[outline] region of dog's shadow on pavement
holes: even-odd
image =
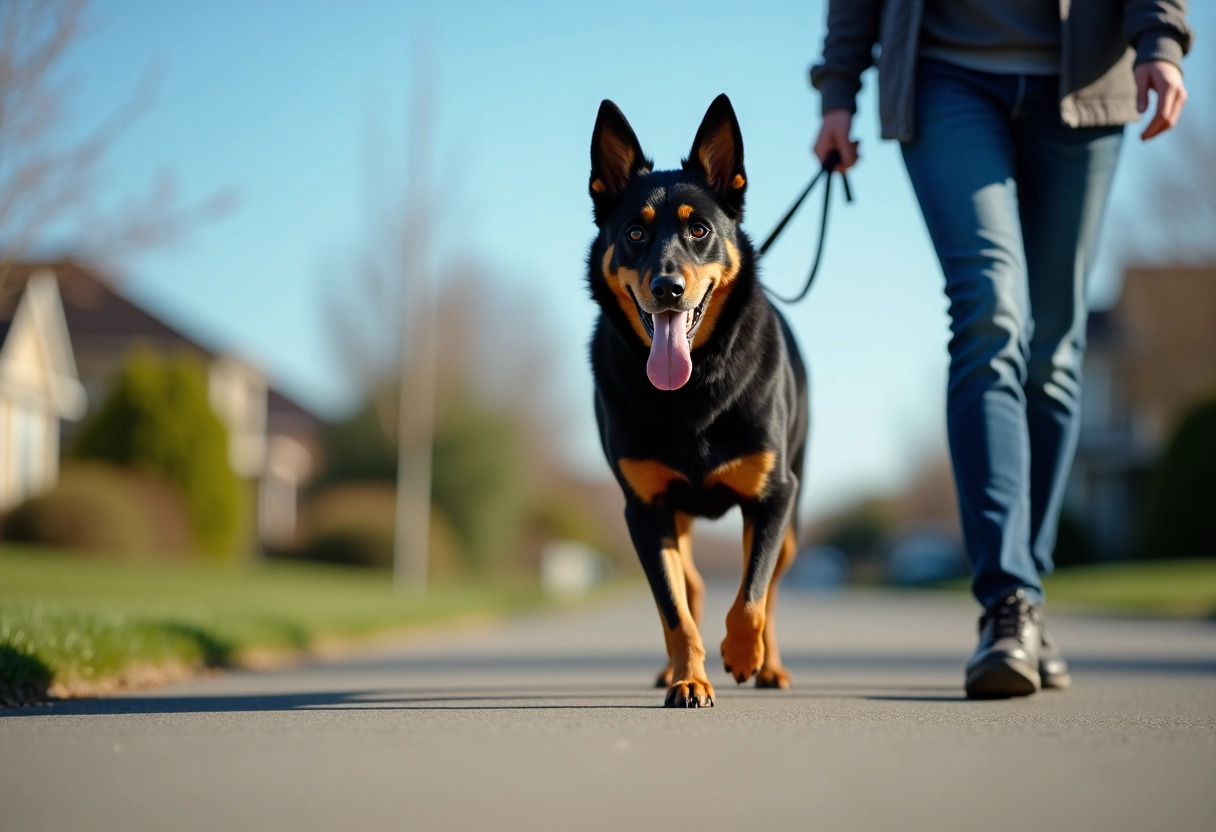
[[[558,655],[526,658],[491,656],[428,657],[315,666],[316,673],[387,673],[407,681],[412,674],[437,672],[488,673],[504,669],[549,680],[541,684],[460,684],[432,687],[408,685],[376,688],[205,695],[172,695],[172,691],[101,699],[57,701],[44,706],[0,710],[0,718],[156,714],[393,710],[415,711],[661,710],[663,697],[660,689],[619,681],[624,671],[642,678],[656,658],[649,655],[584,658]],[[820,700],[984,706],[964,696],[960,683],[949,682],[962,672],[957,656],[891,654],[855,656],[786,655],[797,682],[791,690],[758,690],[715,679],[718,705],[749,707]],[[1216,676],[1216,664],[1205,657],[1177,656],[1077,657],[1070,660],[1075,673],[1145,677],[1160,674],[1199,677]],[[562,670],[593,669],[616,677],[608,683],[561,681]],[[888,673],[910,673],[942,681],[936,684],[875,680]]]
[[[955,703],[971,703],[977,701],[968,699],[963,692],[952,695],[929,696],[925,695],[873,695],[860,697],[868,701],[890,702]]]
[[[201,713],[248,713],[326,711],[484,711],[563,710],[663,710],[662,692],[654,688],[592,685],[554,685],[530,687],[506,687],[480,686],[421,688],[409,687],[391,689],[196,696],[123,696],[99,699],[57,701],[40,706],[0,711],[2,717],[196,714]],[[966,702],[961,693],[952,696],[943,686],[891,686],[889,695],[882,686],[831,684],[788,690],[759,691],[751,687],[738,688],[722,686],[728,700],[742,704],[816,699],[933,702]]]

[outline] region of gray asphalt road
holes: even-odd
[[[343,661],[268,673],[233,673],[143,694],[0,713],[0,830],[225,830],[248,829],[555,830],[799,828],[842,830],[1216,830],[1216,625],[1053,614],[1052,625],[1074,665],[1075,689],[1019,701],[974,703],[961,699],[961,665],[972,645],[974,611],[965,598],[862,593],[822,597],[787,593],[780,614],[785,658],[795,676],[795,689],[782,692],[736,687],[716,668],[717,708],[700,711],[663,710],[661,692],[647,686],[661,664],[661,643],[654,605],[642,595],[571,613],[540,616],[498,627],[444,632]],[[710,596],[706,643],[717,644],[729,598],[723,590]]]

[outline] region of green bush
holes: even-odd
[[[511,416],[484,408],[468,398],[454,403],[442,411],[435,435],[432,483],[432,497],[435,507],[449,519],[472,569],[485,569],[500,565],[511,555],[523,532],[529,495],[520,445],[520,428]]]
[[[396,480],[397,454],[395,446],[388,437],[384,422],[371,402],[344,420],[326,424],[321,431],[321,442],[325,452],[325,466],[310,486],[317,492],[338,483],[380,481],[392,483]]]
[[[590,508],[585,497],[556,490],[539,495],[532,505],[527,522],[530,537],[527,552],[535,557],[526,564],[539,569],[539,553],[546,542],[558,540],[579,542],[601,553],[616,573],[637,574],[640,568],[637,556],[628,540],[606,528],[601,520]]]
[[[183,552],[189,545],[189,529],[185,509],[175,489],[152,477],[131,472],[104,463],[77,463],[63,467],[56,488],[50,492],[27,501],[10,511],[0,525],[0,536],[7,540],[124,557],[135,555],[170,555]]]
[[[891,540],[892,524],[887,506],[880,500],[867,500],[849,510],[833,524],[823,543],[841,550],[850,560],[857,561],[878,556]]]
[[[514,417],[487,407],[471,396],[454,396],[440,406],[435,431],[432,466],[432,502],[457,537],[465,568],[486,569],[501,565],[520,547],[527,515],[529,495],[527,474],[520,449],[522,430]],[[352,416],[327,428],[322,436],[326,465],[313,489],[322,490],[344,483],[395,482],[397,462],[395,442],[386,435],[386,425],[371,401]],[[361,548],[370,545],[364,537]]]
[[[301,510],[300,545],[291,555],[307,561],[390,570],[393,564],[394,550],[396,498],[393,485],[377,482],[361,482],[332,486],[309,501]],[[433,510],[430,525],[430,551],[429,564],[431,577],[443,577],[459,571],[460,553],[452,527],[439,512]]]
[[[1052,557],[1055,567],[1064,567],[1088,564],[1097,559],[1088,533],[1084,525],[1078,518],[1065,510],[1059,518],[1057,535]]]
[[[1143,555],[1154,558],[1216,557],[1216,414],[1216,397],[1199,404],[1185,416],[1166,448],[1153,474],[1145,517],[1142,541]]]
[[[302,559],[317,562],[379,568],[391,568],[393,557],[395,503],[394,488],[389,484],[366,482],[333,486],[320,493],[303,506],[300,513],[299,545],[294,555]]]
[[[243,530],[245,490],[229,465],[227,429],[211,409],[207,392],[206,371],[201,359],[187,353],[164,357],[146,349],[132,352],[103,404],[83,425],[73,448],[76,458],[102,460],[130,469],[155,474],[179,489],[187,509],[195,545],[205,554],[228,557],[238,554]]]

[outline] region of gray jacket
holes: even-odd
[[[1150,60],[1165,60],[1179,66],[1194,37],[1186,21],[1187,0],[1060,0],[1062,26],[1061,39],[1060,108],[1062,122],[1075,127],[1124,124],[1138,119],[1133,65]],[[811,68],[811,82],[821,93],[823,111],[844,109],[855,113],[862,72],[875,63],[874,46],[880,46],[877,58],[880,115],[883,137],[907,142],[914,135],[913,94],[923,0],[830,0],[822,62]]]

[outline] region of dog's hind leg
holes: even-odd
[[[694,623],[699,630],[702,619],[704,591],[704,581],[695,566],[692,555],[691,527],[693,519],[691,515],[676,512],[675,517],[676,535],[683,573],[688,607]],[[655,687],[666,688],[672,684],[673,674],[670,654],[667,666],[658,674]]]
[[[664,703],[669,707],[712,707],[714,691],[707,677],[704,664],[705,650],[691,611],[676,520],[671,514],[658,509],[631,502],[626,507],[626,518],[635,547],[658,606],[668,654],[672,664],[672,679]]]
[[[782,664],[775,634],[775,615],[779,582],[795,559],[797,548],[794,530],[791,525],[786,532],[767,596],[765,608],[765,622],[763,635],[764,649],[764,661],[756,677],[756,688],[790,688],[790,675]]]

